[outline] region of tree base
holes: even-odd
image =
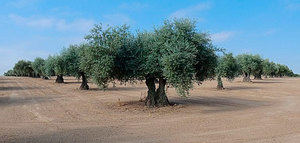
[[[217,89],[218,90],[223,90],[226,89],[222,86],[219,86],[218,84]]]
[[[252,82],[250,78],[251,77],[244,77],[243,80],[243,82]]]
[[[79,89],[82,90],[89,90],[89,87],[87,83],[83,84],[85,83],[82,83]]]
[[[63,76],[57,76],[56,81],[54,82],[59,83],[64,83],[64,81]]]

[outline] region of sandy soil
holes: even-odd
[[[160,108],[146,108],[139,100],[145,96],[147,89],[143,83],[120,85],[114,88],[112,86],[106,91],[97,90],[96,85],[89,85],[93,88],[89,91],[81,91],[77,89],[81,83],[71,77],[66,79],[67,84],[55,84],[54,79],[49,80],[26,78],[0,77],[0,142],[26,142],[30,143],[41,142],[45,143],[50,142],[73,143],[80,142],[115,142],[162,143],[184,142],[188,143],[211,142],[233,143],[238,142],[269,142],[296,143],[300,142],[300,78],[267,79],[250,83],[242,83],[240,78],[232,82],[224,82],[226,90],[220,91],[216,90],[216,81],[208,81],[200,86],[196,85],[188,98],[178,97],[173,89],[168,89],[167,93],[171,102],[176,106]]]

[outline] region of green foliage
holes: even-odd
[[[281,77],[286,76],[292,77],[294,74],[292,70],[288,68],[288,66],[280,64],[276,64],[276,70],[277,68],[275,76],[277,77]]]
[[[33,77],[34,75],[34,70],[32,69],[31,62],[29,61],[21,60],[19,61],[15,64],[15,65],[13,69],[15,75],[18,76],[24,76]]]
[[[250,75],[251,74],[255,76],[258,75],[262,75],[263,69],[263,62],[262,58],[258,55],[244,54],[237,56],[238,64],[240,68],[240,72],[244,73],[242,74],[246,74]]]
[[[88,46],[84,50],[85,57],[82,61],[81,65],[96,84],[101,88],[106,88],[108,82],[117,79],[123,81],[127,81],[135,77],[135,69],[137,66],[135,60],[136,58],[135,53],[135,49],[136,51],[134,40],[135,40],[133,36],[130,32],[128,26],[113,27],[109,27],[104,30],[101,25],[97,25],[91,30],[90,34],[85,37],[88,42]]]
[[[66,71],[65,74],[71,75],[77,77],[78,79],[81,75],[80,76],[80,72],[82,72],[82,70],[80,68],[81,55],[80,55],[82,48],[80,46],[76,45],[70,45],[69,48],[65,49],[61,52],[60,57],[63,57],[64,59]]]
[[[41,58],[37,57],[39,58],[35,58],[35,59],[32,63],[32,68],[37,76],[45,76],[45,72],[43,71],[45,71],[44,67],[45,63],[45,60]]]
[[[44,73],[48,76],[54,76],[55,74],[54,68],[55,66],[55,58],[53,56],[49,56],[45,61],[44,69]]]
[[[13,70],[8,70],[8,71],[4,73],[4,76],[16,76]]]
[[[276,65],[274,62],[270,62],[269,59],[265,59],[263,62],[263,75],[265,76],[274,77],[276,73],[277,70]]]
[[[228,54],[225,54],[223,57],[219,58],[218,63],[218,65],[216,69],[216,73],[218,77],[224,77],[230,80],[232,80],[237,76],[239,68],[237,62],[235,58],[234,58],[232,53]]]

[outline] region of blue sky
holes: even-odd
[[[276,62],[288,65],[296,73],[300,73],[300,0],[207,0],[203,1],[197,0],[153,0],[149,1],[135,0],[122,1],[112,0],[4,0],[0,0],[0,76],[4,72],[13,67],[14,63],[21,59],[32,60],[36,57],[41,57],[46,58],[48,55],[58,53],[62,48],[72,44],[83,42],[83,38],[94,24],[101,23],[114,25],[127,24],[131,25],[132,29],[151,30],[155,26],[161,25],[165,19],[188,17],[198,20],[198,30],[210,33],[214,44],[225,49],[235,54],[246,53],[260,54],[264,57]]]

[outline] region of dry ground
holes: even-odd
[[[267,79],[250,83],[241,83],[239,78],[232,83],[224,82],[226,90],[222,91],[215,90],[216,81],[208,81],[200,86],[195,85],[189,98],[181,98],[176,95],[174,89],[168,89],[169,100],[177,105],[161,108],[147,108],[138,100],[144,96],[147,89],[144,84],[124,85],[119,85],[115,88],[110,87],[107,91],[99,91],[94,84],[90,91],[81,91],[77,89],[81,83],[71,77],[66,79],[67,84],[55,84],[53,79],[47,80],[28,78],[0,77],[0,142],[25,142],[32,143],[39,142],[43,143],[52,142],[70,143],[83,142],[126,142],[131,143],[135,142],[142,143],[179,143],[184,142],[189,143],[212,142],[232,143],[237,142],[269,142],[296,143],[300,142],[300,78]]]

